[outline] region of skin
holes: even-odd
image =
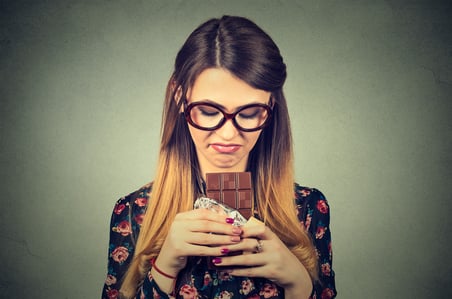
[[[300,262],[274,233],[264,225],[257,225],[246,227],[238,227],[232,226],[226,216],[204,209],[198,209],[179,214],[175,217],[156,262],[159,269],[168,274],[175,276],[185,267],[187,256],[211,256],[219,258],[217,265],[224,267],[232,276],[265,277],[275,282],[284,288],[286,298],[308,298],[312,289],[312,285],[308,272]],[[224,126],[214,131],[203,131],[190,126],[190,133],[195,145],[202,173],[226,171],[245,171],[249,153],[254,146],[261,132],[242,132],[235,128],[231,121],[227,121]],[[239,107],[251,103],[269,103],[270,92],[254,88],[222,68],[206,69],[199,75],[187,97],[191,101],[209,100],[221,105],[230,113],[234,111]],[[170,292],[174,289],[173,280],[169,279],[152,269],[151,273],[163,291]],[[263,250],[258,253],[234,256],[226,256],[227,252],[240,250],[250,252],[256,252],[257,240],[261,240]],[[239,265],[245,265],[250,267],[243,269],[235,268]],[[232,154],[229,147],[235,147]]]
[[[190,134],[194,142],[202,174],[209,172],[240,171],[244,171],[246,167],[249,153],[256,143],[262,130],[251,132],[243,132],[239,130],[233,125],[232,121],[227,121],[222,127],[214,131],[205,131],[197,129],[189,125]],[[270,99],[271,93],[267,91],[256,89],[234,76],[229,72],[223,69],[217,68],[213,68],[203,71],[197,78],[192,88],[188,91],[187,98],[189,103],[201,101],[209,101],[219,105],[228,113],[232,113],[242,106],[255,103],[268,104]]]

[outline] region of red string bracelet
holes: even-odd
[[[175,280],[177,277],[170,275],[164,272],[157,267],[155,263],[156,259],[155,257],[151,259],[151,263],[152,267],[153,268],[160,274],[170,279],[171,279]]]

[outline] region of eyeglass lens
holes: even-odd
[[[190,112],[190,117],[193,122],[197,125],[204,128],[212,128],[216,126],[222,122],[225,117],[222,111],[218,108],[213,106],[203,104],[199,105],[193,106]],[[234,117],[236,124],[240,127],[244,129],[253,129],[262,126],[265,122],[268,116],[268,110],[261,106],[250,106],[236,112]]]

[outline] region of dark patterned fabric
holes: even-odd
[[[206,258],[196,257],[190,257],[186,267],[178,275],[175,294],[176,298],[189,299],[271,299],[284,298],[284,289],[264,278],[234,277],[223,271],[208,270]],[[140,227],[149,198],[151,183],[118,200],[115,205],[111,218],[107,276],[102,293],[102,299],[112,299],[119,298],[120,283],[133,257],[136,239],[139,233]],[[299,220],[309,232],[314,243],[319,259],[319,281],[314,284],[314,288],[311,298],[316,299],[334,298],[337,294],[335,286],[335,276],[332,266],[331,236],[329,227],[330,215],[328,202],[321,192],[312,188],[302,187],[295,184],[295,199],[297,207]],[[162,292],[150,274],[137,291],[136,298],[145,299],[143,298],[163,299],[170,298],[167,294]]]

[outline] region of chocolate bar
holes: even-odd
[[[224,173],[206,173],[206,195],[207,197],[236,210],[248,220],[252,214],[252,199],[251,176],[250,172],[228,172]],[[208,257],[208,269],[222,269],[212,263],[212,257]],[[234,251],[227,254],[228,256],[232,256],[242,254],[242,251]]]
[[[250,172],[228,172],[224,173],[206,173],[206,196],[237,210],[242,215],[247,219],[252,215],[252,199],[251,176]]]

